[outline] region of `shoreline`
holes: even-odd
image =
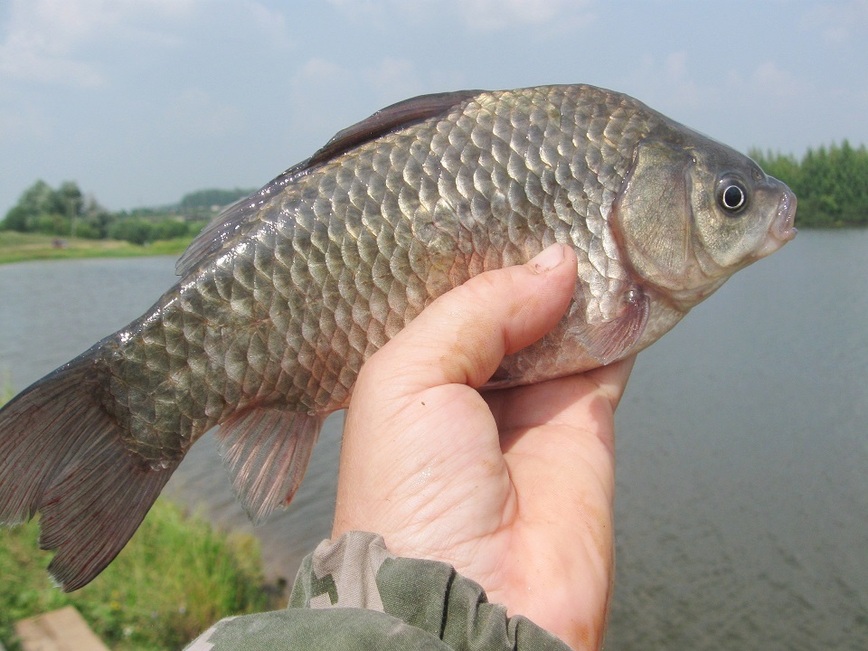
[[[179,256],[190,244],[191,238],[183,238],[168,240],[160,240],[143,246],[120,240],[93,240],[78,238],[61,238],[56,236],[8,231],[0,231],[0,265],[20,262],[99,258],[145,257],[149,256],[170,255]]]
[[[101,258],[147,257],[151,256],[172,255],[178,257],[186,250],[193,238],[180,238],[168,240],[160,240],[144,245],[138,245],[122,240],[95,240],[79,238],[65,238],[49,235],[0,230],[0,265],[11,264],[17,262]],[[864,230],[868,226],[852,225],[838,226],[826,228],[796,223],[797,227],[801,230],[817,232],[847,230]]]

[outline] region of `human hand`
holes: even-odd
[[[482,586],[491,601],[505,604],[510,615],[523,614],[576,649],[596,649],[602,642],[613,571],[614,413],[632,367],[633,358],[585,373],[530,386],[479,393],[504,356],[529,345],[554,326],[565,312],[574,288],[577,264],[573,250],[556,244],[525,265],[484,273],[438,299],[365,364],[356,384],[345,424],[333,538],[353,529],[380,533],[392,554],[443,561]]]

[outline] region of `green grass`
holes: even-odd
[[[78,609],[94,631],[114,650],[178,649],[222,617],[276,608],[274,590],[264,589],[258,545],[252,536],[233,536],[217,532],[204,520],[187,517],[175,504],[159,499],[132,540],[111,565],[90,584],[69,595],[53,586],[45,569],[51,554],[37,550],[38,529],[35,522],[11,529],[0,530],[0,639],[10,650],[14,649],[13,624],[17,620],[72,604]]]
[[[60,238],[54,236],[30,233],[20,233],[12,231],[0,231],[0,264],[20,261],[103,257],[124,257],[166,255],[180,255],[190,242],[190,238],[181,238],[170,240],[161,240],[145,246],[141,246],[118,240],[94,240],[75,238],[62,238],[63,246],[58,248],[55,244]]]

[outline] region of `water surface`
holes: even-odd
[[[868,649],[868,320],[868,231],[804,232],[782,251],[737,275],[660,342],[641,354],[618,415],[617,574],[608,645],[611,649]],[[13,385],[20,389],[142,313],[174,280],[172,258],[25,263],[0,267],[0,373],[7,372]],[[255,530],[262,542],[269,575],[292,578],[299,558],[329,532],[334,495],[341,417],[328,420],[306,479],[292,507]],[[209,436],[192,449],[166,491],[224,526],[252,530],[236,503]]]

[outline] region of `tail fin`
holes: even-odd
[[[113,560],[133,534],[176,467],[177,462],[165,469],[153,470],[126,450],[117,423],[103,408],[94,390],[95,369],[92,354],[85,353],[28,388],[0,410],[0,524],[16,524],[30,519],[38,511],[42,513],[40,548],[58,551],[47,569],[66,592],[86,585]]]

